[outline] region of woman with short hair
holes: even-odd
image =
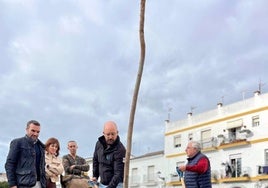
[[[45,160],[46,164],[45,168],[47,181],[46,186],[47,184],[46,188],[56,188],[56,182],[59,182],[59,175],[61,175],[63,173],[64,169],[63,167],[61,158],[59,157],[60,145],[58,139],[52,137],[48,139],[45,145]]]

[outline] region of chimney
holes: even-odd
[[[260,91],[258,90],[254,92],[254,95],[255,97],[260,95]]]
[[[217,105],[218,115],[221,116],[222,114],[222,112],[223,108],[222,110],[223,103],[219,102]]]
[[[188,118],[191,118],[192,116],[192,112],[190,112],[187,114]]]
[[[223,105],[220,101],[217,105],[218,109],[222,107]]]

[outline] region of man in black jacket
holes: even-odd
[[[124,164],[123,159],[124,159],[126,151],[125,147],[122,144],[118,135],[118,131],[116,123],[112,121],[109,121],[104,124],[103,135],[99,137],[95,147],[93,158],[93,176],[92,180],[96,182],[100,176],[100,187],[113,188],[123,188]]]
[[[45,155],[44,151],[45,147],[44,145],[38,138],[40,131],[40,123],[34,120],[32,120],[27,123],[26,130],[26,136],[12,140],[10,144],[10,148],[5,165],[6,172],[8,180],[9,188],[46,188],[45,159]]]

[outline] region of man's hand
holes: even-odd
[[[97,182],[97,178],[95,177],[91,177],[89,182],[90,186],[92,186],[94,188],[98,188],[99,187],[99,183]]]
[[[97,181],[96,177],[91,177],[90,180],[96,182]]]
[[[186,167],[187,166],[183,165],[178,167],[180,171],[184,172],[185,170],[186,172]]]
[[[73,166],[70,166],[70,170],[73,170],[75,167],[75,165],[71,165]]]

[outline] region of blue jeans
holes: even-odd
[[[123,183],[119,183],[116,188],[123,188]],[[100,183],[99,188],[106,188],[107,186],[108,185],[104,185]]]

